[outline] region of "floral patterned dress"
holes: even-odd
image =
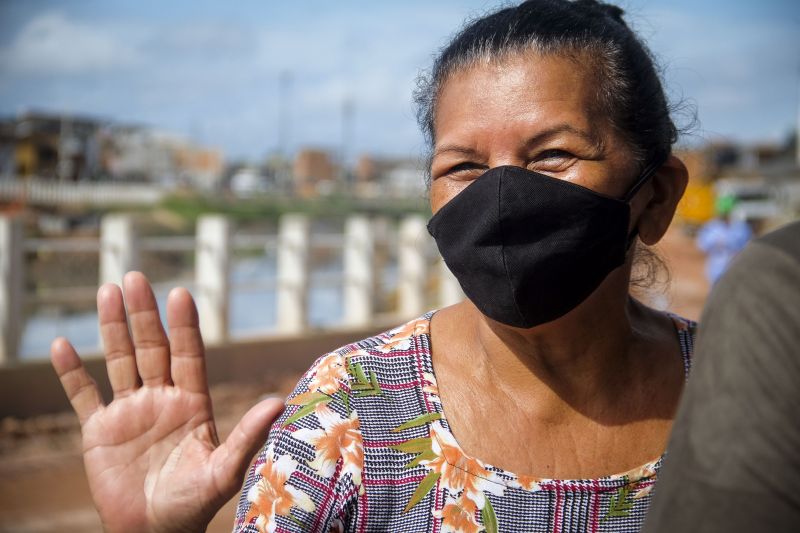
[[[243,532],[469,532],[635,532],[641,527],[663,457],[626,473],[594,479],[565,480],[531,478],[491,466],[465,454],[450,431],[439,397],[431,360],[430,313],[396,329],[344,347],[318,359],[289,398],[285,411],[269,432],[267,442],[248,475],[239,502],[234,531]],[[672,316],[688,375],[695,323]]]

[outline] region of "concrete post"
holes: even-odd
[[[307,298],[309,278],[309,266],[308,262],[310,229],[310,220],[303,214],[286,214],[281,217],[279,224],[277,259],[277,329],[282,333],[300,333],[307,326]]]
[[[439,301],[438,305],[441,307],[446,307],[457,303],[463,300],[465,296],[459,283],[447,266],[443,259],[438,262],[439,276]]]
[[[345,230],[343,256],[344,268],[344,325],[356,327],[369,325],[373,312],[374,262],[374,235],[372,226],[369,219],[365,216],[350,216],[345,223]]]
[[[0,364],[6,364],[17,359],[23,324],[22,324],[24,296],[23,237],[21,221],[15,218],[0,215]]]
[[[137,238],[133,221],[131,216],[122,214],[113,214],[103,217],[101,222],[100,265],[100,284],[111,283],[121,285],[124,274],[129,271],[136,269],[138,264],[138,251]]]
[[[380,308],[382,300],[390,296],[385,293],[384,280],[384,273],[392,261],[391,256],[396,255],[397,247],[394,240],[396,233],[396,224],[387,216],[378,215],[372,217],[370,221],[370,226],[372,230],[373,244],[373,258],[372,269],[373,267],[372,289],[374,297],[373,302]]]
[[[426,267],[424,246],[428,237],[425,218],[419,215],[411,215],[406,217],[400,222],[398,250],[398,269],[399,313],[402,318],[411,318],[425,311],[426,303],[425,293]]]
[[[230,248],[230,223],[226,217],[219,215],[207,215],[198,219],[196,231],[196,261],[195,265],[196,299],[202,336],[206,345],[222,344],[229,339],[229,312],[230,292],[229,288]]]

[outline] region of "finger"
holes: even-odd
[[[171,357],[171,376],[175,385],[191,392],[208,393],[203,341],[200,333],[197,310],[189,291],[183,288],[176,288],[170,292],[167,302],[167,321],[169,328],[169,338]]]
[[[100,331],[109,379],[115,398],[124,397],[137,389],[141,384],[134,355],[134,348],[130,335],[121,291],[119,287],[110,283],[102,286],[98,291],[97,302]]]
[[[213,452],[212,459],[212,466],[215,483],[226,500],[240,488],[244,473],[256,451],[262,446],[266,439],[269,428],[285,407],[283,401],[277,398],[268,398],[250,409],[232,431],[224,443]]]
[[[72,346],[65,338],[61,337],[55,339],[51,345],[51,361],[69,400],[82,425],[97,409],[103,406],[103,401],[95,382],[89,375],[82,364],[81,360]]]
[[[143,384],[147,386],[156,386],[170,383],[169,353],[169,343],[161,322],[155,297],[148,281],[141,272],[129,272],[124,277],[123,282],[125,299],[135,352],[136,365]]]

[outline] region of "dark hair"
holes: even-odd
[[[528,0],[516,6],[504,8],[468,23],[437,56],[430,71],[418,78],[414,98],[417,109],[417,119],[428,143],[426,181],[430,182],[430,166],[435,138],[435,120],[438,98],[444,84],[453,73],[465,70],[481,62],[494,61],[529,51],[550,55],[560,55],[592,67],[597,81],[596,103],[615,129],[626,140],[639,164],[641,170],[645,165],[661,163],[669,156],[679,134],[671,118],[669,106],[651,52],[623,20],[624,11],[619,7],[594,0]],[[631,285],[645,289],[669,282],[669,270],[656,252],[639,242],[636,247]]]
[[[437,56],[430,72],[419,77],[414,95],[418,120],[429,146],[428,164],[435,141],[434,124],[439,93],[450,75],[481,62],[495,60],[532,50],[544,54],[562,55],[578,62],[582,59],[594,67],[597,80],[597,103],[612,125],[628,143],[641,166],[662,161],[671,153],[671,147],[677,138],[677,130],[671,118],[666,97],[650,52],[623,20],[624,11],[619,7],[591,0],[528,0],[517,6],[505,8],[468,23]]]

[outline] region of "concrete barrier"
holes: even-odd
[[[398,324],[384,321],[374,323],[369,327],[309,332],[300,335],[272,336],[268,338],[209,347],[206,356],[209,385],[224,383],[245,383],[256,384],[265,382],[270,375],[298,375],[308,369],[316,358],[338,348],[388,329]],[[24,418],[45,414],[67,411],[72,409],[49,361],[23,362],[18,361],[0,368],[0,419],[7,417]],[[106,373],[105,362],[100,353],[84,357],[84,365],[98,384],[107,403],[111,398],[111,392]]]

